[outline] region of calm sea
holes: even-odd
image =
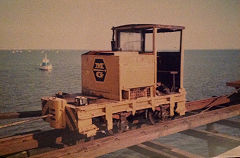
[[[72,93],[81,91],[81,55],[85,51],[69,50],[61,51],[51,50],[47,51],[37,50],[31,51],[24,51],[20,53],[12,53],[12,51],[0,51],[0,112],[9,112],[33,110],[41,110],[41,105],[40,100],[42,96],[48,96],[54,94],[59,91],[69,92]],[[225,86],[226,81],[240,80],[240,50],[185,50],[184,67],[184,86],[187,92],[187,100],[194,100],[231,93],[235,89]],[[42,121],[37,121],[39,122],[4,129],[0,129],[0,136],[15,134],[19,132],[26,132],[35,129],[39,129],[43,130],[48,128],[48,125]],[[46,52],[53,66],[53,70],[50,72],[39,71],[39,65]],[[9,122],[9,121],[5,120],[0,122],[1,125]]]

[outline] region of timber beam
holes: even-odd
[[[236,87],[234,88],[239,89],[240,87],[240,80],[237,81],[229,82],[226,83],[227,86]]]
[[[49,130],[51,131],[40,132],[22,135],[15,136],[3,138],[0,139],[0,156],[10,154],[15,153],[26,150],[43,147],[55,144],[58,142],[58,137],[59,139],[62,134],[62,131],[58,130]]]
[[[188,112],[201,109],[207,107],[220,106],[218,105],[226,104],[231,102],[230,98],[227,96],[223,96],[219,97],[214,97],[206,99],[194,101],[188,102],[186,102],[186,111]]]

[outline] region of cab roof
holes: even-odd
[[[124,32],[134,32],[138,31],[145,30],[146,33],[151,33],[153,32],[153,28],[157,28],[157,31],[158,33],[163,32],[172,32],[181,31],[186,28],[183,26],[168,25],[154,24],[130,24],[126,25],[123,25],[111,28],[113,29],[111,30],[114,30]]]

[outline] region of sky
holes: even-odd
[[[148,23],[186,26],[186,28],[183,33],[184,49],[240,49],[240,0],[0,0],[0,49],[74,49],[97,50],[110,49],[110,43],[112,34],[111,27],[126,24]]]

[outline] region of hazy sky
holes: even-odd
[[[182,25],[186,27],[184,31],[184,44],[186,49],[240,49],[240,0],[77,0],[0,0],[0,49],[18,48],[19,49],[110,49],[111,31],[112,26],[135,23],[152,23],[159,24]]]

